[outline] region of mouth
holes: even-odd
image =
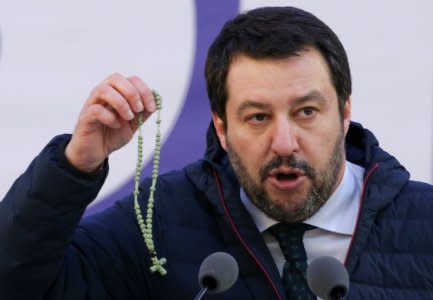
[[[272,186],[279,190],[288,192],[293,190],[300,186],[300,185],[307,176],[301,171],[297,169],[285,168],[274,169],[269,175],[268,178]]]
[[[296,180],[299,176],[298,174],[294,173],[278,173],[273,176],[279,181],[292,180]]]
[[[292,180],[296,179],[301,176],[305,176],[305,173],[301,170],[297,168],[281,167],[280,167],[271,171],[269,174],[270,177],[274,177],[278,179],[279,180]]]

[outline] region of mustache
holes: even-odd
[[[268,177],[271,171],[282,166],[285,166],[302,171],[309,179],[315,179],[316,173],[314,169],[308,162],[304,160],[300,160],[296,159],[294,155],[284,157],[282,156],[277,156],[272,159],[261,168],[259,172],[260,178],[263,183],[267,177]]]

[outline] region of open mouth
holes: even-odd
[[[288,192],[298,188],[302,183],[306,177],[304,173],[300,169],[287,168],[283,167],[283,168],[274,169],[269,175],[270,182],[273,186],[279,190]]]
[[[296,173],[277,173],[274,175],[278,181],[293,180],[295,180],[300,176]]]

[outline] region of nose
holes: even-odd
[[[282,118],[276,121],[273,129],[273,133],[271,146],[271,150],[276,154],[280,156],[288,156],[299,150],[298,140],[295,132],[294,128],[290,126],[289,122],[286,118]]]

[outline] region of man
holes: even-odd
[[[32,163],[27,171],[17,180],[0,205],[0,297],[8,299],[191,299],[198,293],[197,273],[202,260],[215,251],[225,251],[234,256],[239,265],[239,278],[232,288],[208,299],[310,299],[314,297],[305,285],[305,266],[315,258],[330,254],[345,263],[350,277],[349,299],[430,299],[433,295],[433,219],[433,189],[430,185],[409,181],[409,173],[391,156],[381,149],[371,132],[350,121],[351,107],[351,80],[346,54],[337,37],[325,24],[306,11],[290,8],[261,8],[240,15],[226,24],[210,48],[206,65],[206,76],[213,121],[208,132],[208,147],[204,158],[180,170],[158,176],[154,198],[153,237],[158,256],[167,258],[165,276],[150,272],[150,257],[135,217],[133,196],[124,199],[102,213],[80,220],[84,209],[96,196],[108,172],[107,159],[108,155],[129,142],[137,128],[136,113],[143,112],[145,120],[156,108],[150,89],[140,78],[113,74],[94,89],[84,106],[73,134],[55,137]],[[150,180],[144,180],[140,187],[140,206],[145,207],[149,198]],[[299,247],[292,254],[284,245],[295,246]]]

